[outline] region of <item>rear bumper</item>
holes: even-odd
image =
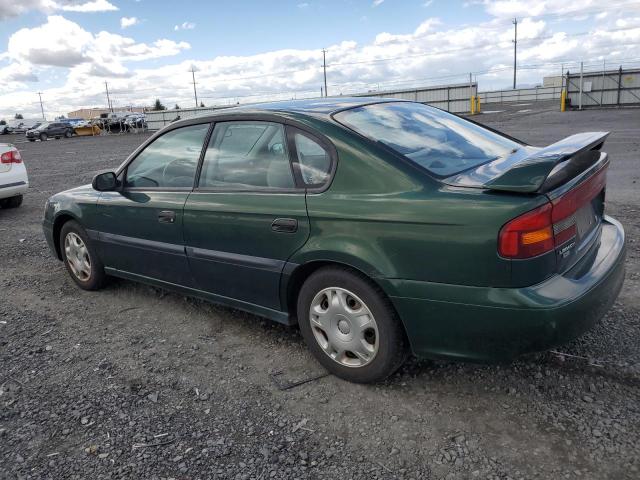
[[[413,351],[417,356],[432,358],[444,358],[486,362],[507,361],[523,353],[541,351],[576,338],[595,324],[608,311],[620,292],[624,279],[625,239],[622,224],[606,216],[602,225],[601,241],[583,260],[563,275],[556,275],[539,284],[523,288],[498,288],[451,285],[392,279],[382,281],[406,328]]]
[[[28,189],[28,179],[26,170],[23,164],[14,164],[10,171],[0,173],[0,199],[9,198],[18,195],[24,194]]]

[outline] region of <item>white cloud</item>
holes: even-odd
[[[373,0],[372,6],[375,7],[376,7],[382,4],[385,0]]]
[[[64,11],[77,12],[89,12],[91,13],[96,12],[117,11],[119,7],[117,7],[106,0],[91,0],[93,1],[81,2],[83,3],[70,2],[70,4],[64,4],[58,8]]]
[[[116,11],[119,9],[107,0],[62,0],[58,1],[52,0],[0,0],[0,20],[18,16],[33,10],[36,10],[48,14],[58,11],[85,12],[90,13],[112,11]]]
[[[136,25],[140,23],[137,17],[122,17],[120,20],[120,24],[122,29],[123,29]]]
[[[90,71],[100,72],[104,75],[111,71],[114,75],[122,75],[127,71],[122,62],[144,60],[175,55],[191,47],[187,42],[176,42],[166,39],[160,39],[150,44],[136,42],[131,38],[103,31],[95,35],[85,30],[79,25],[61,16],[54,15],[48,17],[46,23],[38,27],[18,30],[9,38],[7,54],[9,58],[19,63],[41,66],[72,68],[83,64]]]
[[[20,111],[37,113],[33,93],[40,89],[45,92],[48,112],[65,113],[79,107],[104,105],[104,79],[108,81],[116,105],[150,104],[158,97],[167,105],[189,105],[192,99],[191,66],[196,66],[199,97],[208,105],[318,95],[323,82],[321,49],[285,49],[244,56],[220,56],[198,61],[182,57],[178,61],[169,57],[188,50],[189,44],[166,39],[143,43],[128,37],[104,31],[93,33],[60,16],[52,16],[40,27],[18,31],[12,35],[3,62],[11,62],[0,74],[11,74],[12,81],[3,85],[5,95],[0,95],[0,113]],[[469,72],[477,74],[481,89],[508,87],[512,79],[513,43],[513,26],[510,18],[501,15],[472,25],[448,26],[436,18],[426,18],[414,31],[383,31],[367,42],[343,41],[329,46],[327,55],[329,94],[346,94],[374,89],[407,88],[420,85],[468,82]],[[518,27],[518,84],[540,84],[544,75],[559,74],[561,63],[574,62],[569,68],[573,71],[580,60],[597,62],[600,67],[604,57],[609,65],[615,65],[627,58],[637,58],[640,50],[640,15],[612,10],[609,16],[576,29],[558,23],[558,16],[520,19]],[[56,88],[28,83],[38,76],[41,82],[60,72],[67,76],[66,83]],[[136,61],[166,57],[160,62],[140,68]]]
[[[181,24],[173,26],[175,31],[184,30],[191,30],[195,28],[196,24],[194,23],[185,21]]]
[[[432,5],[434,0],[428,0],[424,2],[423,7],[428,7]]]
[[[297,6],[298,8],[303,9],[309,7],[309,3],[305,2],[301,3],[298,3]]]

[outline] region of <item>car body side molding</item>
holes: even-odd
[[[9,188],[24,185],[26,185],[26,182],[22,181],[18,182],[8,184],[0,185],[0,189],[3,188]]]

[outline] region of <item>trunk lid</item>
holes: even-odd
[[[610,132],[587,132],[573,135],[543,148],[524,146],[518,149],[506,158],[500,158],[441,180],[446,184],[450,185],[519,193],[544,193],[561,185],[590,167],[600,159],[599,149]]]
[[[554,272],[565,272],[577,263],[599,240],[600,227],[604,212],[606,177],[609,162],[607,154],[600,150],[609,132],[593,132],[573,135],[544,148],[524,146],[503,159],[499,159],[444,179],[445,184],[484,189],[491,191],[527,195],[544,195],[548,199],[551,209],[547,204],[552,246],[556,256]],[[546,250],[545,256],[552,253]]]

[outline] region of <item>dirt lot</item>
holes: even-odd
[[[97,170],[116,167],[144,138],[138,134],[20,144],[30,174],[31,188],[21,209],[0,211],[0,478],[92,479],[327,478],[477,478],[486,479],[573,478],[640,478],[640,204],[638,160],[640,156],[640,110],[571,112],[519,112],[533,107],[523,106],[475,118],[535,144],[546,144],[575,132],[587,130],[612,130],[605,149],[612,154],[607,210],[625,224],[629,242],[627,281],[618,302],[596,329],[560,351],[597,360],[598,367],[575,357],[562,361],[550,353],[529,356],[507,367],[411,361],[385,384],[366,386],[349,384],[329,376],[281,392],[270,375],[281,370],[280,379],[293,380],[321,373],[297,331],[248,315],[126,281],[114,281],[103,291],[89,293],[76,288],[59,262],[48,252],[40,226],[45,199],[55,192],[88,182]]]

